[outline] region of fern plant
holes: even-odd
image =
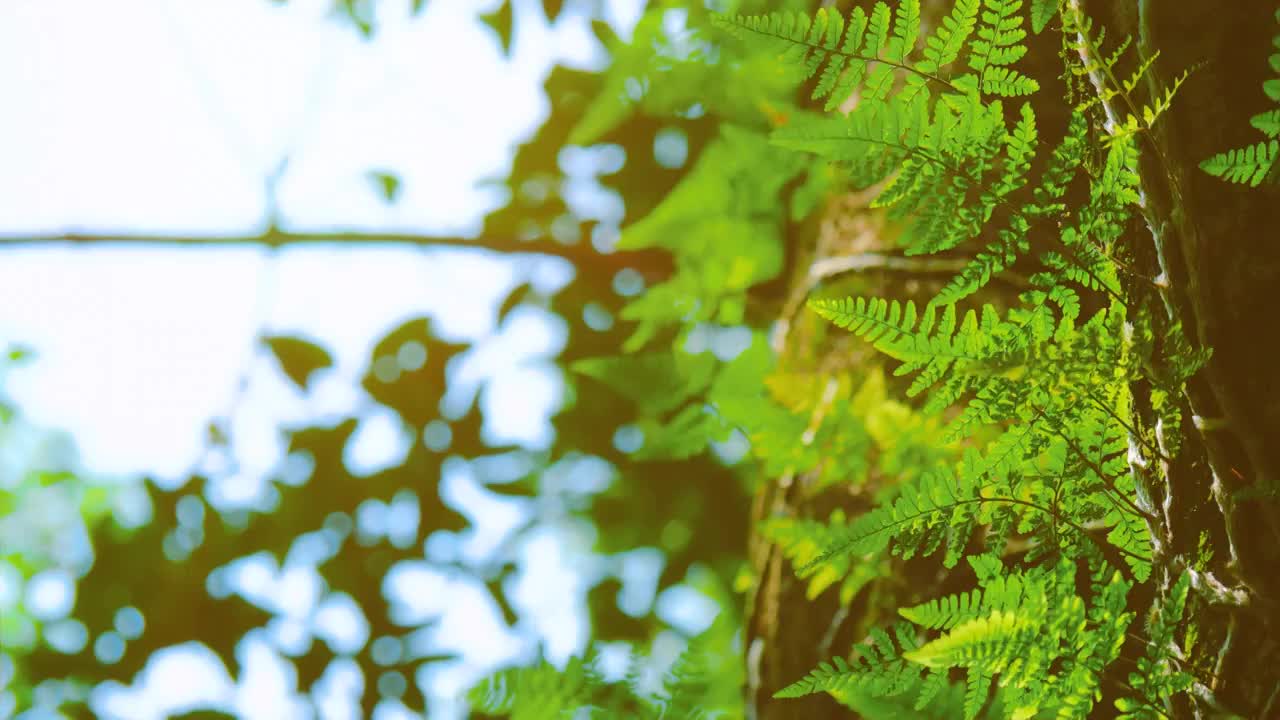
[[[1210,695],[1204,662],[1192,662],[1193,569],[1182,575],[1153,530],[1181,508],[1153,492],[1148,468],[1176,462],[1183,451],[1170,429],[1205,420],[1185,416],[1188,381],[1209,359],[1176,324],[1154,323],[1144,295],[1169,279],[1144,277],[1128,263],[1143,201],[1139,157],[1190,76],[1185,72],[1141,100],[1158,57],[1136,58],[1132,40],[1110,38],[1067,0],[953,0],[926,26],[919,0],[834,10],[725,13],[708,18],[726,42],[698,57],[643,67],[645,101],[670,109],[698,99],[694,81],[729,80],[706,94],[731,120],[662,203],[623,232],[622,247],[667,249],[675,257],[675,273],[627,307],[635,332],[620,357],[583,362],[576,367],[633,400],[647,442],[637,454],[652,460],[690,457],[739,430],[757,464],[744,478],[761,507],[757,539],[767,546],[776,602],[778,566],[788,562],[804,599],[834,598],[865,640],[848,652],[833,645],[839,623],[822,638],[832,657],[776,694],[785,701],[822,692],[866,717],[1166,717],[1175,696]],[[885,219],[903,255],[940,255],[959,271],[939,282],[912,283],[912,300],[865,292],[835,292],[821,275],[796,273],[784,249],[819,224],[823,200],[847,191],[872,198],[866,212]],[[788,271],[801,276],[801,305],[827,324],[807,339],[858,358],[827,357],[797,372],[784,351],[791,315],[731,358],[691,348],[698,333],[752,321],[752,302],[777,300],[760,289]],[[1048,114],[1039,80],[1023,66],[1032,36],[1053,29],[1063,34],[1063,75],[1072,98],[1086,76],[1096,87]],[[896,625],[866,624],[894,594],[879,591],[922,567],[968,589],[898,603]],[[1276,158],[1272,144],[1214,158],[1205,169],[1235,181],[1259,182]],[[897,363],[889,380],[874,366],[860,386],[849,364],[866,363],[863,345]],[[739,574],[738,590],[756,591],[768,582],[753,566]],[[1254,117],[1254,125],[1274,139],[1280,118],[1271,112]],[[822,250],[859,244],[822,227]],[[836,493],[838,509],[814,502],[808,515],[791,508]],[[782,76],[804,92],[795,99],[778,90]],[[670,96],[653,92],[668,73]],[[722,94],[745,101],[730,112]],[[996,293],[997,278],[1013,289]]]
[[[771,526],[802,574],[847,572],[849,560],[875,558],[890,550],[906,558],[945,549],[943,564],[951,568],[964,556],[980,528],[988,550],[999,555],[1014,537],[1028,544],[1027,567],[1010,575],[994,560],[972,560],[980,589],[902,611],[921,627],[899,626],[891,635],[879,631],[852,662],[839,657],[779,694],[781,698],[825,690],[838,698],[850,688],[889,697],[917,687],[921,709],[957,668],[965,672],[965,717],[978,717],[995,685],[1007,717],[1085,717],[1100,697],[1103,677],[1119,656],[1132,614],[1126,607],[1127,588],[1150,577],[1152,553],[1147,527],[1156,510],[1140,494],[1129,469],[1129,383],[1152,374],[1124,328],[1133,320],[1122,287],[1118,245],[1139,202],[1136,140],[1166,113],[1186,74],[1149,105],[1139,106],[1132,95],[1154,58],[1121,80],[1115,70],[1130,42],[1102,54],[1103,34],[1076,12],[1059,14],[1063,28],[1091,50],[1069,71],[1109,78],[1096,99],[1079,107],[1050,157],[1037,163],[1040,140],[1034,106],[1026,101],[1010,114],[1003,99],[1035,94],[1039,85],[1015,66],[1027,52],[1024,10],[1020,1],[961,2],[922,44],[918,3],[851,12],[847,20],[825,9],[811,18],[786,14],[727,18],[721,23],[743,41],[773,48],[805,78],[818,76],[812,95],[844,113],[806,117],[772,133],[774,143],[844,165],[855,187],[880,187],[876,203],[910,226],[903,244],[908,253],[935,253],[990,234],[992,217],[1004,217],[995,239],[926,305],[865,296],[811,300],[810,308],[900,363],[894,374],[910,377],[907,396],[925,395],[924,412],[950,415],[950,440],[977,439],[992,427],[996,437],[896,488],[896,496],[858,518],[835,517],[826,527]],[[1028,253],[1031,228],[1055,225],[1056,246],[1043,252],[1018,303],[1004,311],[990,305],[964,310],[958,305]],[[1147,699],[1184,685],[1185,677],[1152,660],[1153,680],[1133,688]],[[1092,104],[1117,100],[1130,110],[1118,123],[1098,124]],[[1040,1],[1030,9],[1033,30],[1043,30],[1060,8]],[[1107,154],[1096,167],[1088,167],[1083,149],[1103,138]],[[1085,172],[1086,200],[1068,205],[1068,191]],[[1088,567],[1092,592],[1076,589],[1075,563]],[[1159,658],[1165,633],[1159,625],[1149,639]]]

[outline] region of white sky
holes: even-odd
[[[472,187],[477,179],[504,175],[513,141],[532,131],[546,114],[539,85],[553,58],[589,65],[602,58],[584,22],[558,24],[555,32],[528,22],[518,24],[515,62],[505,63],[491,30],[473,21],[475,12],[493,3],[433,0],[416,20],[407,16],[408,1],[381,0],[381,32],[371,44],[327,15],[331,0],[293,0],[283,7],[270,0],[117,0],[8,0],[0,13],[0,88],[7,102],[0,120],[0,223],[4,229],[109,228],[227,232],[255,228],[265,213],[262,180],[287,155],[292,170],[279,189],[281,212],[295,228],[335,224],[437,231],[476,229],[481,210],[497,202]],[[377,200],[363,174],[373,168],[390,169],[404,178],[404,202],[389,210]],[[540,12],[522,2],[522,15]]]
[[[502,200],[475,183],[505,174],[514,142],[533,131],[547,112],[539,84],[555,57],[589,65],[602,59],[584,23],[518,23],[515,62],[503,59],[494,35],[473,18],[487,3],[433,0],[419,19],[407,17],[408,2],[383,1],[379,38],[371,44],[328,15],[329,0],[294,0],[284,7],[267,0],[121,0],[10,0],[0,11],[0,156],[0,234],[67,230],[254,234],[265,217],[264,177],[287,155],[290,165],[278,188],[279,211],[290,229],[341,227],[447,233],[477,231],[482,214]],[[107,472],[147,469],[177,473],[199,439],[204,419],[225,408],[257,324],[306,331],[338,351],[344,381],[358,373],[370,342],[414,312],[449,310],[440,321],[459,338],[483,336],[493,301],[521,277],[506,264],[472,257],[462,269],[451,256],[408,249],[287,251],[270,267],[261,250],[200,251],[8,250],[0,267],[0,341],[23,341],[41,352],[41,363],[15,375],[9,389],[37,420],[74,431],[91,466]],[[391,208],[381,201],[366,175],[372,168],[395,172],[404,180],[401,201]],[[459,286],[474,290],[461,304]],[[540,12],[524,2],[521,13]]]
[[[331,0],[133,0],[5,0],[0,12],[0,234],[70,231],[257,233],[266,213],[265,177],[287,156],[289,168],[277,189],[280,217],[291,230],[354,228],[469,234],[502,198],[474,184],[507,173],[514,143],[532,133],[548,110],[539,86],[555,58],[581,65],[601,62],[602,54],[580,17],[560,22],[554,30],[523,17],[540,12],[535,3],[519,2],[515,61],[506,62],[492,33],[473,19],[494,3],[430,0],[422,17],[408,18],[408,0],[380,0],[380,35],[372,44],[326,15]],[[288,250],[271,260],[259,249],[184,250],[0,248],[0,345],[18,341],[37,350],[37,363],[12,375],[6,388],[32,420],[73,432],[88,467],[104,474],[150,473],[180,479],[198,454],[208,418],[226,409],[258,326],[305,333],[335,352],[339,362],[305,398],[259,359],[234,429],[247,497],[261,490],[261,473],[279,460],[278,423],[327,417],[368,407],[356,384],[371,343],[412,315],[431,313],[449,338],[490,339],[465,368],[467,378],[494,377],[492,400],[511,404],[495,435],[536,445],[547,442],[544,418],[556,398],[553,376],[535,362],[556,354],[562,341],[553,323],[535,313],[517,313],[500,329],[492,327],[492,310],[511,286],[529,277],[550,288],[568,278],[555,261],[515,265],[480,254],[389,248]],[[208,693],[256,718],[288,718],[298,691],[277,648],[291,627],[251,634],[239,647],[249,669],[238,681],[197,646],[157,656],[136,685],[103,695],[98,709],[131,718],[158,718],[199,693]],[[297,600],[299,617],[342,617],[340,598],[309,589],[291,597],[289,587],[313,587],[305,570],[273,568],[264,576],[283,597]],[[356,460],[371,467],[389,461],[404,449],[392,425],[367,412]],[[324,675],[325,717],[349,717],[350,692],[364,682],[338,663]],[[483,621],[474,589],[423,575],[421,581],[445,582],[463,614],[444,624],[456,631]],[[525,574],[561,588],[582,580],[549,550]],[[402,198],[394,208],[383,204],[365,175],[375,168],[402,177]],[[568,653],[582,640],[580,618],[551,621],[552,651]],[[442,669],[437,687],[461,688],[482,666]],[[609,14],[624,30],[634,24],[641,2],[609,3]],[[493,663],[520,651],[495,635],[480,663]],[[484,494],[473,480],[451,479],[458,498]],[[358,627],[356,620],[319,625],[318,633]]]

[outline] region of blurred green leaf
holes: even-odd
[[[333,366],[333,360],[328,351],[316,344],[295,336],[268,336],[263,340],[276,358],[285,374],[302,390],[307,390],[311,377],[315,372]]]
[[[368,177],[375,186],[382,200],[387,204],[393,204],[398,200],[402,187],[401,178],[396,174],[388,171],[376,170],[368,173]]]
[[[480,16],[481,22],[493,29],[497,35],[504,53],[510,56],[514,30],[514,16],[511,2],[504,0],[496,10]]]

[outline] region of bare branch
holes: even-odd
[[[256,235],[152,235],[104,232],[28,233],[0,233],[0,249],[47,246],[131,246],[197,248],[232,246],[260,246],[274,248],[289,246],[320,246],[324,245],[357,247],[392,245],[470,249],[517,255],[541,255],[563,258],[586,270],[616,270],[629,267],[641,272],[649,280],[660,280],[672,274],[672,262],[666,253],[655,251],[629,251],[601,252],[588,243],[566,244],[545,238],[526,240],[503,236],[485,236],[473,238],[405,233],[388,233],[338,229],[319,232],[304,232],[269,229]]]

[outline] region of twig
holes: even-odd
[[[623,251],[604,253],[587,244],[566,245],[549,239],[522,240],[506,236],[485,236],[473,238],[410,233],[376,232],[341,228],[312,232],[268,228],[257,232],[228,235],[192,235],[62,231],[25,233],[0,233],[0,251],[6,248],[67,245],[84,246],[134,246],[192,248],[236,246],[362,246],[396,245],[472,249],[507,254],[543,255],[563,258],[587,268],[613,269],[634,268],[651,280],[667,278],[673,270],[669,254],[652,251]]]

